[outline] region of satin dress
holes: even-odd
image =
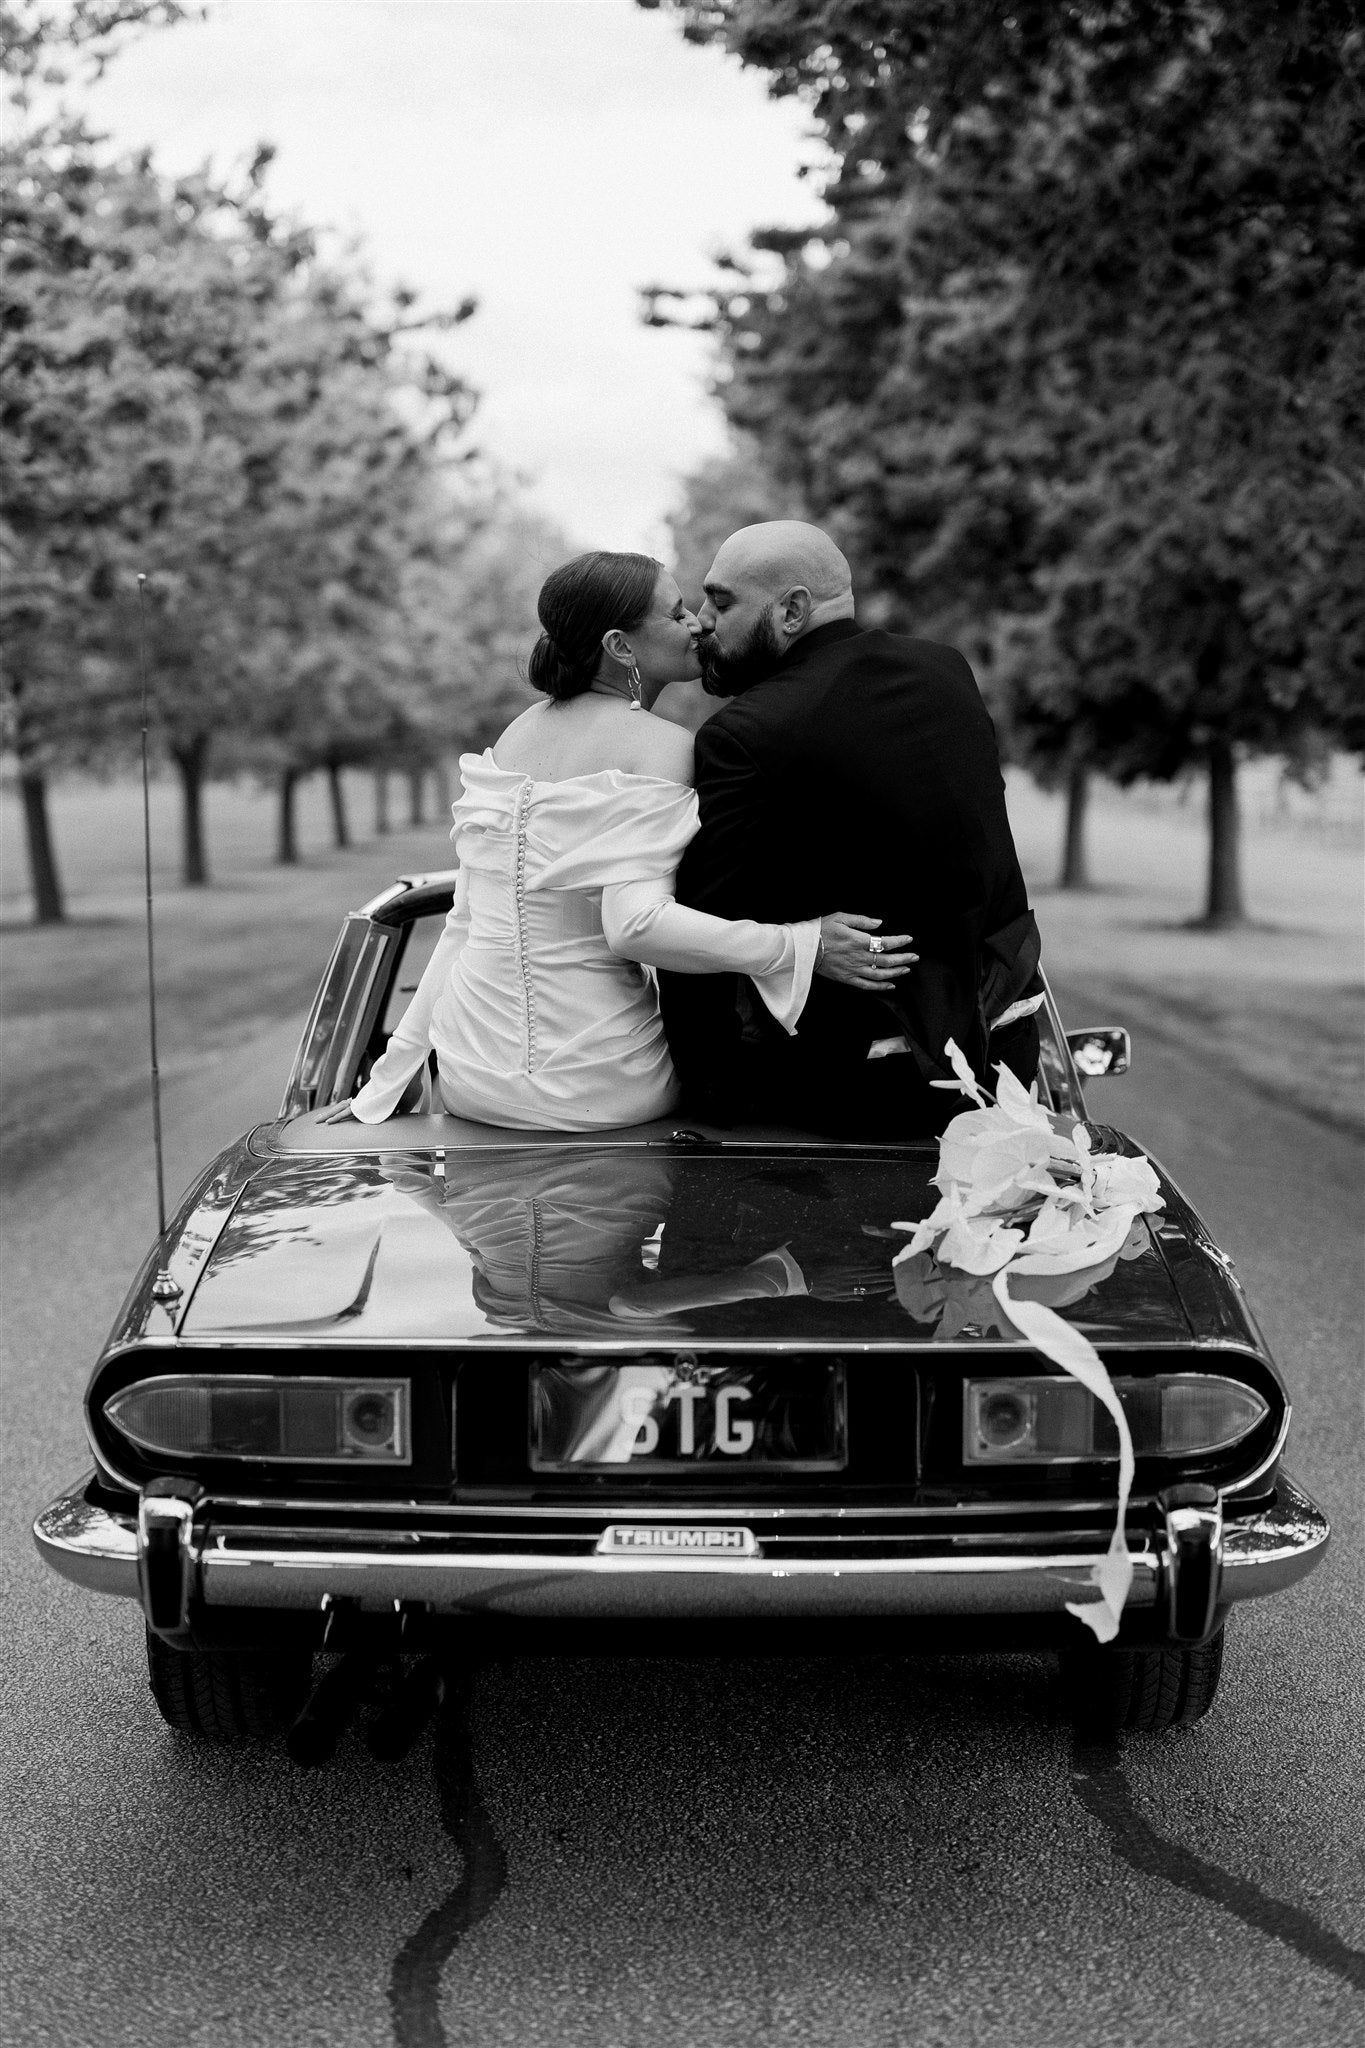
[[[676,904],[672,884],[679,858],[699,826],[696,794],[680,783],[614,770],[549,782],[497,767],[490,751],[460,758],[464,793],[451,814],[460,877],[447,923],[412,1002],[351,1108],[359,1121],[379,1122],[389,1115],[434,1048],[444,1108],[455,1115],[504,1127],[582,1131],[650,1121],[675,1107],[678,1093],[650,968],[747,974],[778,1023],[793,1033],[807,996],[818,948],[819,920],[783,925],[723,919]]]

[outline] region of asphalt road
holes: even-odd
[[[1354,2047],[1365,2030],[1365,1796],[1361,1771],[1360,1146],[1149,1040],[1131,1077],[1095,1091],[1093,1112],[1128,1126],[1179,1178],[1236,1260],[1295,1393],[1290,1466],[1334,1518],[1329,1562],[1301,1588],[1236,1615],[1217,1708],[1196,1730],[1078,1751],[1059,1722],[1045,1659],[570,1663],[479,1672],[405,1764],[381,1768],[352,1735],[326,1769],[303,1774],[275,1755],[192,1750],[161,1727],[144,1686],[140,1622],[132,1606],[86,1596],[39,1567],[26,1530],[33,1509],[84,1465],[78,1398],[90,1361],[149,1234],[150,1176],[143,1120],[124,1115],[9,1192],[2,1223],[6,1322],[4,1579],[9,1617],[2,1759],[8,1783],[0,2040],[65,2048],[261,2048],[308,2043],[497,2048],[759,2048],[786,2042],[843,2048],[1086,2048],[1160,2042],[1160,2048]],[[292,1029],[175,1086],[167,1103],[174,1183],[273,1100]]]

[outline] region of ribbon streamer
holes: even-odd
[[[1010,1293],[1011,1276],[1051,1276],[1085,1271],[1117,1256],[1139,1215],[1164,1206],[1155,1171],[1146,1156],[1094,1156],[1084,1124],[1066,1131],[1010,1071],[999,1066],[997,1099],[992,1103],[953,1041],[946,1049],[959,1081],[932,1086],[959,1086],[978,1106],[953,1120],[942,1135],[936,1184],[942,1197],[931,1215],[916,1224],[896,1224],[911,1235],[894,1264],[929,1249],[941,1264],[991,1278],[992,1292],[1006,1318],[1041,1355],[1083,1384],[1115,1421],[1120,1451],[1116,1522],[1107,1553],[1088,1573],[1098,1597],[1065,1605],[1103,1643],[1115,1638],[1134,1575],[1125,1530],[1135,1464],[1130,1428],[1109,1373],[1091,1342],[1050,1307]]]

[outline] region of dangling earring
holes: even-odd
[[[632,701],[632,708],[643,709],[642,678],[637,664],[632,655],[628,663],[627,675]]]

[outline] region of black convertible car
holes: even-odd
[[[152,1693],[173,1728],[216,1740],[316,1727],[385,1670],[391,1716],[460,1658],[552,1650],[935,1648],[1057,1650],[1068,1711],[1087,1723],[1156,1730],[1196,1718],[1212,1704],[1231,1608],[1294,1583],[1324,1555],[1326,1520],[1281,1468],[1290,1404],[1228,1261],[1176,1187],[1104,1265],[1036,1285],[1041,1298],[1087,1335],[1112,1373],[1135,1443],[1137,1475],[1126,1528],[1136,1570],[1117,1641],[1103,1648],[1066,1609],[1109,1542],[1116,1492],[1117,1434],[1091,1395],[1022,1342],[982,1278],[895,1254],[907,1241],[891,1227],[933,1207],[934,1143],[849,1146],[789,1129],[719,1129],[675,1121],[584,1136],[480,1127],[423,1109],[363,1127],[343,1110],[406,1004],[452,899],[453,875],[406,878],[346,919],[312,1009],[277,1120],[252,1131],[210,1164],[145,1262],[94,1370],[86,1402],[94,1472],[40,1513],[34,1533],[45,1561],[78,1584],[138,1601],[146,1626]],[[1127,1034],[1109,1029],[1064,1034],[1050,996],[1042,1013],[1044,1099],[1072,1118],[1086,1116],[1080,1076],[1123,1070]],[[1095,1150],[1135,1150],[1117,1131],[1090,1125]]]

